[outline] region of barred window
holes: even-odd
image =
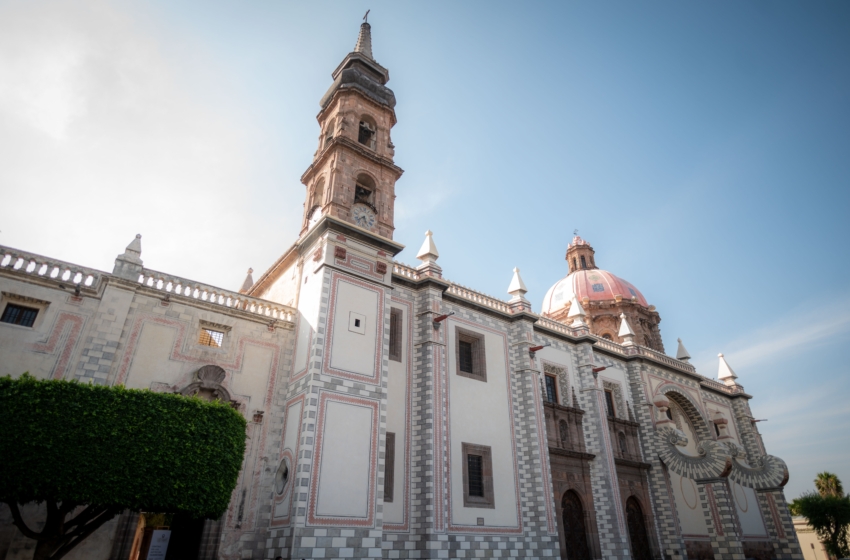
[[[384,502],[393,502],[394,488],[395,446],[395,433],[387,432],[386,437],[385,465],[384,478]]]
[[[201,328],[198,343],[201,345],[216,347],[221,347],[223,342],[224,333],[222,332],[207,328]]]
[[[487,508],[491,509],[495,507],[493,484],[492,454],[489,446],[466,443],[462,443],[463,465],[464,507],[481,508]]]
[[[482,334],[470,331],[457,327],[455,332],[456,338],[456,355],[457,373],[462,376],[486,382],[486,371],[484,337]]]
[[[389,360],[401,362],[402,360],[402,328],[403,314],[401,310],[396,308],[391,308],[390,321]]]
[[[545,397],[548,402],[553,403],[557,403],[557,382],[555,377],[550,375],[545,375],[545,385],[546,393]]]
[[[478,455],[468,455],[467,458],[468,480],[468,490],[469,496],[479,497],[484,498],[483,473],[483,457]]]
[[[1,322],[28,327],[32,327],[38,314],[38,309],[18,305],[9,303],[4,310],[0,321]]]

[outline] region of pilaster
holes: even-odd
[[[760,507],[773,545],[777,560],[799,560],[803,558],[802,552],[782,488],[771,488],[756,491]]]
[[[682,560],[686,557],[685,544],[678,526],[677,514],[663,464],[659,458],[659,451],[654,433],[653,405],[646,400],[646,383],[643,379],[642,372],[643,368],[640,362],[628,362],[627,369],[636,421],[640,423],[639,438],[644,460],[652,465],[647,474],[653,511],[655,515],[655,526],[663,557],[672,560]]]
[[[603,392],[597,383],[597,374],[592,371],[594,367],[592,344],[583,341],[576,348],[578,370],[577,375],[581,387],[578,398],[581,408],[586,411],[583,423],[585,440],[588,452],[594,454],[595,458],[590,463],[591,479],[599,538],[602,557],[606,559],[631,559],[625,516],[622,505],[613,452],[607,424],[607,416]]]
[[[732,495],[726,478],[696,480],[700,502],[705,518],[715,558],[721,558],[725,560],[746,560],[741,540],[741,529]]]

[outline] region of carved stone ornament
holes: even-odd
[[[755,468],[746,464],[746,453],[737,443],[703,440],[698,443],[696,457],[683,454],[678,448],[686,445],[688,440],[682,432],[668,424],[655,431],[660,450],[659,456],[671,471],[689,479],[700,480],[727,477],[742,486],[757,489],[780,488],[788,482],[788,468],[783,460],[770,454],[757,458]]]
[[[219,400],[230,403],[232,400],[230,392],[224,387],[223,383],[226,378],[226,371],[217,365],[205,365],[196,372],[194,381],[180,391],[180,395],[191,396],[195,395],[208,400]]]

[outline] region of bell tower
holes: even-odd
[[[329,216],[349,223],[387,239],[393,239],[395,184],[404,171],[393,163],[394,149],[390,132],[396,121],[394,92],[385,86],[389,79],[389,71],[373,60],[370,23],[363,22],[354,50],[348,54],[332,74],[334,82],[320,101],[321,109],[317,117],[320,127],[318,146],[311,164],[300,179],[307,189],[301,233],[302,237],[324,216]]]

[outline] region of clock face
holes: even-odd
[[[310,228],[314,226],[322,216],[322,212],[320,207],[316,207],[311,214],[308,223],[308,227]]]
[[[376,219],[375,212],[368,206],[361,204],[356,204],[352,210],[352,217],[357,225],[365,229],[370,229],[375,225]]]

